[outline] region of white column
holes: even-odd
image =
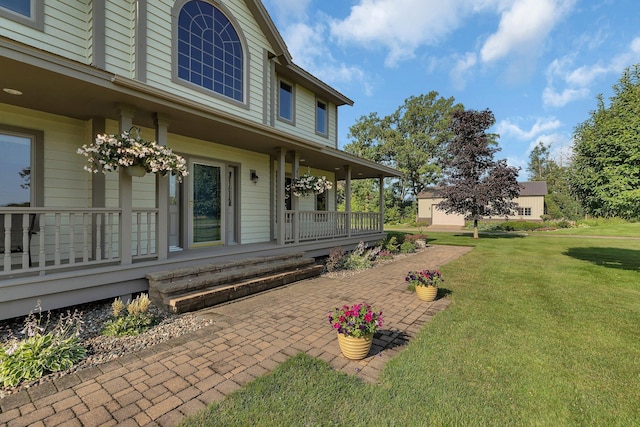
[[[379,179],[379,201],[380,211],[379,209],[380,218],[379,231],[382,232],[384,231],[384,213],[385,209],[384,200],[384,176],[380,174]]]
[[[347,237],[351,237],[351,178],[352,170],[350,165],[348,165],[344,167],[345,169],[345,212],[346,214],[345,225],[347,233]]]
[[[132,179],[122,167],[119,167],[119,206],[121,210],[119,243],[120,249],[121,264],[126,265],[132,263],[132,238],[133,234],[132,217],[132,212],[133,208],[132,203]],[[127,106],[119,106],[120,120],[120,131],[122,132],[130,130],[133,124],[134,108]]]
[[[295,243],[299,243],[300,229],[300,224],[299,201],[299,197],[292,195],[292,210],[294,211],[292,227],[292,231]],[[299,176],[300,152],[294,151],[293,154],[293,162],[292,171],[293,179],[297,179]]]
[[[156,176],[156,206],[158,209],[158,214],[156,228],[156,249],[159,260],[163,260],[168,258],[169,248],[169,242],[168,238],[169,230],[169,175],[162,176],[159,172]],[[154,113],[153,117],[155,128],[155,138],[157,143],[162,146],[167,146],[168,142],[168,131],[169,117]]]
[[[276,197],[277,203],[276,207],[277,229],[277,245],[284,245],[285,241],[285,201],[285,163],[286,151],[282,148],[278,148],[276,154],[277,160],[276,183]]]

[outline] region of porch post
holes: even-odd
[[[347,237],[351,237],[351,179],[352,169],[350,165],[346,165],[345,167],[345,212],[346,216],[345,220],[345,224],[347,235]]]
[[[277,237],[276,241],[278,245],[284,245],[285,241],[285,233],[286,229],[285,220],[285,162],[286,151],[282,148],[278,148],[276,153],[277,159],[276,184],[276,197],[277,203],[276,207],[277,229]]]
[[[158,214],[156,228],[156,252],[159,260],[164,260],[168,258],[169,246],[168,240],[169,228],[169,176],[163,176],[160,174],[156,174],[156,206],[158,209]],[[168,141],[168,128],[169,118],[154,112],[153,117],[155,128],[155,138],[157,143],[162,146],[166,146]]]
[[[106,178],[104,173],[96,173],[91,174],[92,202],[91,208],[102,208],[106,207]],[[98,239],[97,220],[98,216],[102,217],[104,224],[104,214],[94,214],[92,216],[92,224],[95,224],[92,228],[92,242],[101,242],[100,252],[104,257],[105,251],[105,230],[102,228]],[[105,119],[103,118],[94,117],[91,122],[92,130],[92,138],[96,138],[96,135],[105,133]],[[98,252],[96,244],[93,244],[90,250],[91,256],[97,260]]]
[[[292,199],[292,209],[294,212],[293,216],[292,231],[295,243],[299,243],[300,231],[300,224],[299,201],[299,197],[291,195]],[[293,151],[293,162],[292,171],[293,179],[299,178],[299,173],[300,153],[297,151]]]
[[[385,209],[384,200],[384,176],[380,174],[379,179],[379,204],[380,208],[379,213],[380,217],[379,222],[379,231],[383,233],[384,227],[384,213]]]
[[[132,203],[132,178],[123,168],[119,167],[119,206],[121,211],[119,240],[121,264],[126,265],[132,263],[132,238],[133,234],[132,217],[132,212],[133,208]],[[119,105],[120,121],[120,131],[122,132],[130,130],[133,124],[134,109],[132,107]]]

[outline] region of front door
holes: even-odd
[[[224,219],[225,195],[223,189],[225,188],[224,165],[214,162],[192,161],[190,166],[191,183],[189,203],[189,237],[190,247],[197,247],[223,243]]]

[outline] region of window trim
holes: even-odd
[[[521,216],[532,216],[532,208],[530,207],[518,207],[517,210],[518,215]]]
[[[286,123],[295,124],[295,86],[287,81],[282,79],[278,80],[277,94],[278,106],[277,111],[278,119]],[[291,101],[291,109],[290,113],[292,118],[288,118],[281,115],[281,101],[282,85],[284,84],[290,87]]]
[[[249,101],[250,79],[249,73],[250,67],[250,55],[246,38],[239,23],[228,8],[216,1],[206,0],[198,0],[210,4],[224,14],[231,24],[236,32],[242,49],[243,61],[243,66],[242,70],[243,76],[242,88],[243,92],[243,100],[240,101],[183,79],[179,77],[178,68],[179,48],[178,50],[179,15],[184,5],[195,0],[177,0],[172,7],[172,82],[178,85],[189,88],[204,95],[237,105],[248,110],[250,107]]]
[[[326,102],[316,98],[315,105],[315,131],[316,135],[319,135],[328,138],[329,134],[329,104]],[[319,122],[320,124],[318,112],[320,108],[320,104],[324,105],[325,116],[324,119],[324,133],[319,128]]]
[[[320,193],[316,193],[314,200],[314,210],[320,212],[328,212],[329,210],[329,194],[327,190],[323,191],[325,192]],[[318,201],[319,197],[324,199],[325,208],[321,210],[321,209],[318,208]]]
[[[0,133],[28,138],[31,139],[30,156],[30,207],[39,207],[44,206],[44,131],[0,124]]]
[[[40,31],[44,31],[44,0],[30,0],[31,14],[29,17],[13,11],[4,7],[0,6],[0,16],[28,26]]]

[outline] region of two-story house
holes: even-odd
[[[0,5],[0,222],[0,319],[26,314],[40,298],[44,310],[147,290],[146,273],[221,261],[235,257],[304,251],[312,256],[326,255],[331,247],[379,241],[383,235],[383,212],[359,213],[348,210],[351,179],[399,176],[396,170],[355,157],[338,149],[338,107],[352,105],[352,100],[295,65],[277,29],[259,0],[1,0]],[[117,133],[137,127],[141,136],[167,146],[187,160],[189,173],[181,183],[175,177],[149,174],[133,178],[124,171],[91,174],[83,169],[87,159],[76,152],[100,133]],[[334,181],[345,180],[347,211],[337,212],[335,188],[306,199],[287,194],[288,182],[307,171]]]

